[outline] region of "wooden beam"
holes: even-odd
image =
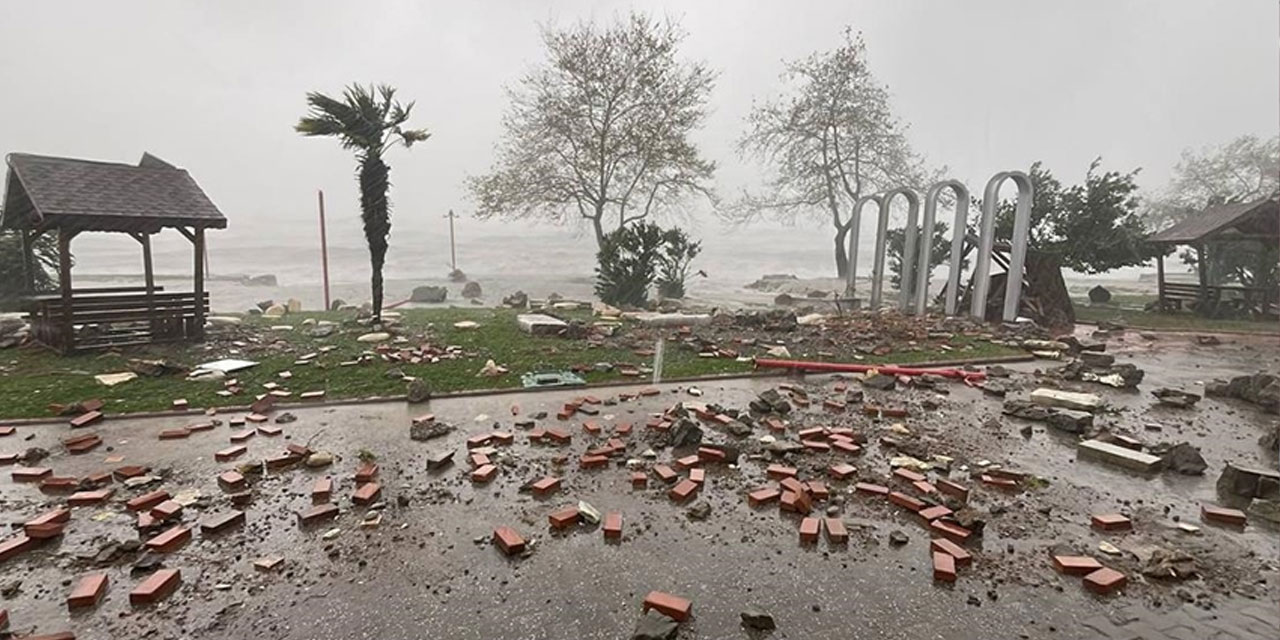
[[[1205,244],[1196,244],[1197,258],[1197,266],[1199,282],[1199,301],[1200,305],[1199,312],[1202,315],[1208,315],[1207,303],[1208,299],[1208,264],[1207,260],[1208,256],[1207,248]]]
[[[196,242],[196,238],[194,234],[190,231],[183,227],[174,227],[178,231],[190,241],[194,244]],[[202,234],[204,230],[200,229],[198,231]]]
[[[193,337],[198,340],[203,340],[205,317],[203,300],[204,296],[204,269],[205,237],[203,228],[195,228],[193,240],[194,268],[193,287],[196,299]]]
[[[23,280],[23,289],[26,294],[34,293],[35,289],[35,267],[33,239],[26,230],[19,230],[21,243]]]
[[[145,292],[148,311],[148,322],[152,341],[156,339],[158,331],[156,313],[154,275],[152,254],[149,234],[134,234],[136,239],[140,242],[142,248],[144,267]]]
[[[1165,289],[1165,279],[1164,254],[1162,251],[1157,257],[1158,292],[1158,305],[1161,310],[1166,310]]]

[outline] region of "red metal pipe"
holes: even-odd
[[[771,368],[794,369],[808,371],[863,373],[874,370],[887,375],[921,376],[928,375],[962,380],[968,382],[985,380],[986,374],[982,372],[974,372],[957,369],[922,369],[884,365],[876,365],[765,359],[756,358],[755,363],[756,368]]]

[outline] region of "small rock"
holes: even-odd
[[[479,283],[472,281],[465,284],[461,293],[461,296],[466,299],[474,299],[482,297],[482,289]]]
[[[774,619],[769,613],[758,607],[752,607],[740,613],[742,624],[749,629],[767,631],[776,630],[776,625]]]
[[[432,393],[430,388],[426,381],[421,378],[414,378],[407,384],[407,402],[416,404],[427,401],[431,398]]]
[[[332,453],[324,451],[318,451],[309,455],[305,462],[306,467],[317,468],[327,466],[333,463],[334,459],[334,455]]]
[[[578,503],[578,507],[579,513],[583,520],[590,524],[598,524],[601,519],[601,513],[593,506],[588,502],[580,500]]]
[[[700,500],[691,506],[687,513],[688,518],[692,520],[696,520],[700,521],[708,518],[712,510],[710,503],[704,500]]]
[[[391,338],[391,334],[386,332],[373,332],[364,334],[358,337],[356,341],[363,343],[374,343],[387,341]]]
[[[675,635],[678,629],[678,623],[674,620],[651,610],[645,613],[638,622],[631,636],[631,640],[671,640]]]
[[[909,539],[908,535],[900,530],[895,530],[889,533],[889,541],[891,545],[898,546],[904,545],[908,543]]]

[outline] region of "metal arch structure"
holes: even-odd
[[[994,241],[995,211],[1000,188],[1006,180],[1013,180],[1018,189],[1014,225],[1011,240],[1011,253],[1005,292],[1002,318],[1006,323],[1016,320],[1020,300],[1022,277],[1026,256],[1034,188],[1026,173],[1019,171],[1006,171],[995,174],[988,182],[984,190],[977,261],[972,279],[973,284],[970,315],[980,320],[985,319],[985,308],[989,290],[989,279]]]
[[[900,187],[880,194],[878,222],[874,258],[872,289],[869,308],[875,310],[880,307],[883,285],[884,268],[887,251],[887,235],[890,207],[895,196],[901,195],[907,199],[908,205],[907,221],[904,231],[904,245],[900,283],[899,307],[904,311],[908,308],[911,298],[911,285],[914,279],[916,228],[920,207],[920,199],[914,191],[906,187]]]
[[[970,195],[966,186],[958,180],[950,179],[932,184],[926,191],[920,234],[922,241],[916,268],[915,303],[915,314],[925,314],[927,303],[933,234],[939,197],[947,189],[951,189],[956,199],[956,205],[949,261],[950,266],[946,291],[945,315],[952,316],[956,311],[961,272],[962,256],[968,217]]]
[[[878,206],[882,206],[882,198],[878,195],[867,195],[857,199],[853,205],[849,223],[850,229],[848,236],[848,263],[846,275],[845,298],[854,298],[861,219],[862,209],[867,203],[874,203]]]

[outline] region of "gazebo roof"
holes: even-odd
[[[1226,240],[1233,232],[1252,238],[1280,238],[1280,201],[1273,197],[1254,201],[1219,205],[1194,214],[1178,223],[1152,235],[1148,240],[1157,244],[1193,244],[1220,235]]]
[[[137,165],[13,153],[6,157],[8,168],[1,229],[64,228],[82,231],[153,232],[173,227],[226,228],[227,220],[186,171],[145,153]]]

